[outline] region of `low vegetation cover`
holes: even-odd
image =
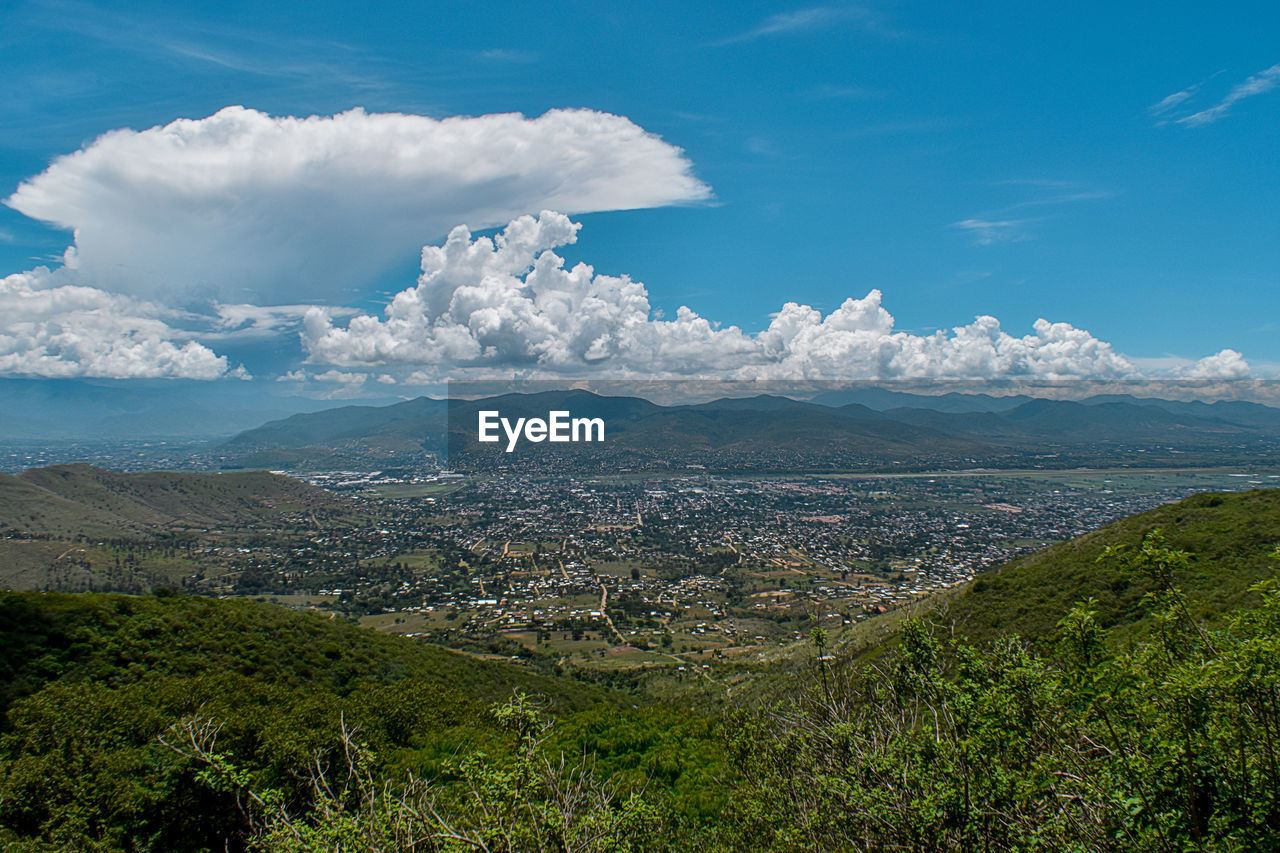
[[[819,630],[793,690],[769,704],[739,705],[714,716],[359,629],[343,622],[250,602],[175,596],[8,594],[0,596],[0,711],[0,841],[11,850],[910,850],[1260,850],[1280,848],[1280,587],[1275,579],[1275,509],[1270,498],[1207,496],[1142,521],[1120,523],[1063,564],[1064,579],[1079,596],[1063,605],[999,590],[1027,568],[1010,567],[971,593],[1018,625],[1046,626],[1032,636],[975,629],[989,623],[954,619],[973,602],[961,595],[951,610],[904,622],[880,655],[833,659]],[[1052,572],[1051,549],[1032,569]]]
[[[1280,541],[1280,489],[1261,489],[1241,493],[1201,494],[1111,523],[1089,534],[1062,542],[1015,560],[980,577],[938,617],[975,642],[988,642],[1013,632],[1032,640],[1052,637],[1057,621],[1079,600],[1095,597],[1099,623],[1122,639],[1148,631],[1152,625],[1145,597],[1153,588],[1152,579],[1131,570],[1123,561],[1102,558],[1108,548],[1135,543],[1154,530],[1160,530],[1170,547],[1188,554],[1177,579],[1193,618],[1214,622],[1240,607],[1256,605],[1257,597],[1249,590],[1256,582],[1273,577],[1278,566],[1272,552]]]
[[[1076,604],[1059,622],[1051,642],[1041,651],[1015,636],[978,649],[921,620],[905,623],[898,648],[884,660],[809,694],[804,701],[750,716],[733,737],[744,777],[727,821],[736,840],[759,850],[1262,850],[1280,845],[1280,777],[1276,763],[1280,732],[1280,584],[1271,580],[1254,586],[1260,605],[1232,612],[1219,629],[1209,629],[1193,618],[1175,579],[1188,560],[1153,533],[1136,549],[1108,555],[1153,584],[1143,601],[1154,628],[1146,638],[1118,650],[1109,642],[1093,599]]]
[[[171,538],[178,532],[236,529],[270,529],[283,523],[305,522],[307,528],[317,524],[317,518],[342,524],[353,521],[352,514],[336,496],[291,478],[262,471],[220,474],[175,472],[117,472],[79,463],[31,469],[16,475],[0,474],[0,536],[84,542],[88,540],[162,537]]]

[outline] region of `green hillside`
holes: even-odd
[[[233,792],[210,789],[197,779],[197,766],[164,748],[157,738],[185,717],[219,721],[219,747],[240,762],[253,780],[302,795],[295,775],[317,750],[331,748],[343,724],[355,729],[388,769],[402,762],[433,769],[459,750],[503,748],[488,706],[521,690],[543,697],[548,712],[561,714],[609,702],[599,689],[373,632],[343,622],[250,601],[178,597],[0,593],[0,720],[0,826],[21,837],[43,840],[46,849],[222,849],[221,840],[241,826]]]
[[[938,616],[977,642],[1015,633],[1033,639],[1047,636],[1075,602],[1095,597],[1102,625],[1119,628],[1123,637],[1133,633],[1147,614],[1140,601],[1151,585],[1126,569],[1119,559],[1100,559],[1108,546],[1137,546],[1148,532],[1159,528],[1170,546],[1190,554],[1189,570],[1179,578],[1193,616],[1213,620],[1225,611],[1254,604],[1258,598],[1246,591],[1252,584],[1274,575],[1278,561],[1272,556],[1280,545],[1280,489],[1241,493],[1203,494],[1116,522],[1085,536],[1049,547],[982,575],[960,594],[948,597]]]
[[[877,661],[897,647],[905,621],[925,618],[968,642],[983,646],[1014,635],[1039,645],[1056,641],[1058,623],[1076,603],[1093,598],[1099,624],[1108,630],[1113,642],[1130,642],[1152,630],[1151,608],[1142,603],[1152,584],[1124,565],[1121,556],[1103,557],[1108,548],[1135,549],[1148,533],[1159,530],[1169,547],[1188,553],[1188,568],[1177,577],[1191,615],[1212,625],[1234,610],[1256,606],[1260,597],[1249,588],[1280,573],[1280,488],[1237,493],[1202,494],[1115,522],[1084,536],[1045,548],[986,572],[967,584],[940,592],[913,605],[861,621],[838,638],[831,651],[841,666],[864,667]],[[754,681],[737,690],[738,702],[774,702],[797,689],[798,684],[812,677],[813,650],[803,643],[771,663]]]
[[[364,680],[396,682],[413,676],[424,691],[457,691],[484,703],[508,696],[513,688],[537,691],[569,705],[600,697],[598,691],[578,686],[576,682],[550,679],[510,666],[360,628],[352,623],[244,599],[219,600],[193,596],[140,596],[43,593],[0,593],[0,641],[7,653],[0,665],[0,710],[51,682],[107,681],[117,687],[150,677],[192,677],[231,672],[281,686],[305,686],[343,695]]]
[[[70,464],[29,470],[15,476],[0,474],[0,531],[40,538],[75,540],[151,535],[163,531],[272,527],[289,515],[343,515],[343,502],[325,491],[290,478],[261,471],[209,474],[166,472],[119,473],[83,464]]]
[[[1204,494],[1136,516],[1016,561],[911,609],[869,620],[825,657],[820,631],[785,673],[766,676],[752,707],[734,712],[733,757],[741,771],[725,821],[736,845],[765,850],[1280,850],[1280,773],[1276,759],[1280,712],[1280,490],[1241,494]]]

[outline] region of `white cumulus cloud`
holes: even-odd
[[[1251,374],[1250,366],[1241,353],[1232,349],[1224,349],[1217,354],[1203,358],[1181,371],[1184,377],[1194,379],[1218,379],[1231,380],[1248,378]]]
[[[169,312],[154,304],[67,282],[65,275],[42,267],[0,279],[0,373],[55,377],[215,379],[227,375],[248,378],[240,368],[229,372],[226,358],[172,327],[163,319]]]
[[[422,273],[416,286],[397,293],[380,317],[362,313],[342,325],[323,307],[314,308],[304,317],[302,338],[310,363],[346,368],[413,367],[409,383],[455,376],[519,370],[529,375],[714,376],[725,378],[1000,378],[1122,377],[1137,374],[1133,364],[1087,331],[1041,319],[1026,336],[1009,335],[995,317],[981,316],[967,325],[925,336],[898,331],[879,290],[848,300],[829,314],[791,301],[783,306],[765,330],[753,336],[734,326],[723,327],[683,306],[670,321],[654,316],[645,286],[625,276],[602,275],[582,262],[568,269],[553,249],[575,242],[580,226],[561,214],[545,210],[537,217],[519,216],[494,238],[474,237],[466,227],[453,228],[443,245],[423,248]]]
[[[515,113],[439,119],[407,114],[370,114],[358,109],[328,117],[277,117],[234,105],[204,119],[183,119],[141,131],[122,129],[107,133],[20,185],[5,203],[25,215],[75,231],[67,261],[85,284],[148,298],[214,299],[231,305],[338,301],[461,220],[478,227],[497,226],[520,214],[551,207],[576,213],[652,207],[707,199],[711,190],[696,178],[683,152],[621,116],[584,109],[553,110],[533,119]]]

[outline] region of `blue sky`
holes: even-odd
[[[711,196],[685,190],[638,210],[565,210],[581,227],[577,243],[556,249],[568,261],[644,282],[651,307],[671,319],[682,305],[721,328],[737,324],[747,339],[767,328],[786,301],[811,306],[824,315],[877,289],[897,331],[921,337],[993,314],[1009,336],[1027,336],[1038,317],[1084,330],[1143,371],[1183,366],[1227,348],[1241,352],[1256,375],[1274,375],[1280,347],[1280,16],[1276,4],[985,4],[571,3],[376,4],[359,12],[347,3],[272,4],[8,3],[3,5],[0,190],[6,197],[53,162],[119,127],[140,130],[241,105],[269,116],[329,116],[352,109],[442,117],[579,108],[621,116],[683,151],[684,163]],[[296,318],[259,335],[229,335],[168,315],[161,317],[179,348],[186,334],[263,381],[290,372],[360,371],[403,383],[410,368],[450,369],[422,352],[393,363],[323,358],[299,346]],[[261,293],[241,275],[242,302],[327,304],[339,332],[351,307],[377,317],[389,295],[413,287],[420,267],[416,251],[389,252],[366,266],[355,262],[339,290]],[[57,264],[72,235],[5,206],[0,209],[0,275]],[[44,280],[30,287],[90,286],[200,314],[199,295],[132,291],[117,278]],[[438,227],[417,243],[439,246],[448,228]],[[716,353],[746,345],[723,339]],[[537,198],[513,197],[511,211]]]

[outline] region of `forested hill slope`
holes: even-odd
[[[1188,566],[1173,579],[1186,595],[1192,616],[1211,620],[1224,611],[1257,604],[1247,589],[1257,581],[1276,576],[1280,562],[1274,555],[1280,545],[1280,489],[1239,493],[1201,494],[1114,523],[1089,534],[1042,550],[980,575],[964,592],[950,597],[936,615],[972,640],[983,641],[1015,633],[1033,640],[1051,635],[1059,621],[1076,602],[1094,597],[1101,624],[1119,629],[1120,637],[1139,630],[1146,613],[1140,601],[1151,585],[1126,567],[1121,555],[1103,556],[1109,546],[1139,548],[1145,534],[1158,529],[1168,546],[1188,553]]]
[[[79,463],[27,470],[15,476],[0,474],[0,533],[7,531],[26,536],[66,539],[135,536],[176,529],[240,528],[276,524],[287,515],[342,512],[342,501],[326,491],[290,478],[262,471],[210,474],[163,472],[118,473]]]
[[[412,678],[427,697],[451,691],[485,704],[506,697],[516,688],[537,692],[568,705],[601,698],[599,692],[573,681],[543,677],[521,669],[362,628],[352,623],[245,599],[220,600],[196,596],[133,596],[104,594],[0,593],[0,646],[7,652],[0,661],[0,712],[15,700],[55,683],[103,682],[117,687],[168,676],[188,678],[233,673],[264,684],[313,689],[342,696],[369,683],[390,683]]]
[[[1280,491],[1241,494],[1205,494],[1140,515],[984,574],[966,589],[889,626],[879,644],[843,644],[835,657],[809,655],[809,661],[741,733],[743,782],[731,802],[746,804],[741,832],[754,849],[787,850],[1088,851],[1280,850],[1280,766],[1277,762],[1280,590],[1273,553],[1280,536]]]
[[[359,628],[351,624],[246,600],[89,594],[0,593],[0,820],[0,849],[16,838],[41,839],[40,850],[222,850],[224,840],[244,828],[234,789],[198,779],[199,765],[166,748],[159,738],[182,720],[208,721],[217,731],[218,750],[232,757],[256,785],[273,785],[301,797],[307,766],[335,744],[344,725],[389,767],[400,761],[435,770],[460,750],[501,748],[500,735],[488,708],[520,689],[542,697],[549,711],[580,709],[606,701],[603,690]]]

